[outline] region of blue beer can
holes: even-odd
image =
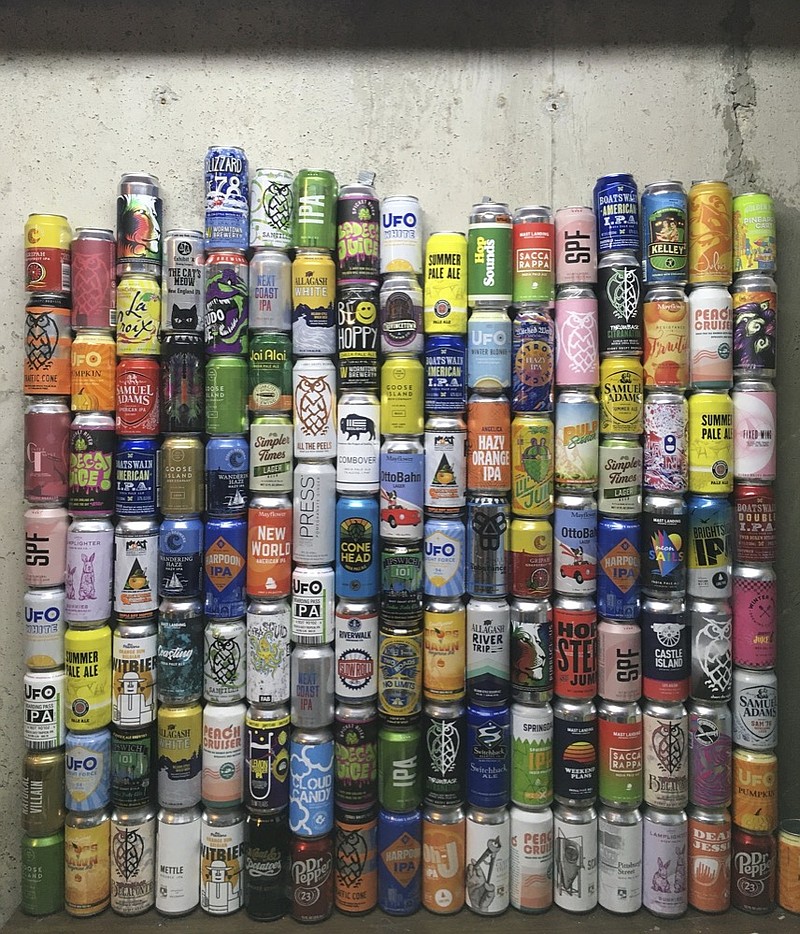
[[[603,516],[599,519],[597,531],[597,606],[599,616],[612,620],[630,621],[638,619],[640,596],[640,562],[641,524],[638,519],[614,519]]]
[[[379,812],[377,837],[378,855],[378,905],[388,915],[403,916],[411,915],[419,909],[421,902],[422,834],[422,809],[405,813],[394,813],[381,808]]]
[[[641,223],[643,282],[647,284],[666,282],[686,284],[688,273],[688,229],[687,196],[680,181],[669,180],[648,184],[643,190],[641,202]]]
[[[111,733],[107,727],[93,732],[85,733],[77,733],[67,730],[65,744],[65,805],[69,811],[87,812],[105,808],[110,803]]]
[[[422,537],[423,517],[425,456],[422,442],[412,438],[390,438],[385,440],[380,450],[379,470],[380,486],[380,536],[391,541],[417,541]]]
[[[463,337],[454,335],[438,335],[426,338],[425,357],[425,410],[431,413],[463,413],[466,406],[466,388],[467,376],[466,345]]]
[[[513,368],[512,373],[512,410],[514,414],[523,414],[552,411],[555,364],[555,325],[547,305],[535,307],[520,310],[512,323],[512,340]]]
[[[152,438],[119,438],[115,454],[115,511],[120,516],[151,516],[158,512],[157,502],[158,496],[158,442]]]
[[[336,509],[336,566],[335,585],[336,595],[340,597],[363,600],[376,598],[379,592],[379,508],[376,498],[340,496]]]
[[[157,648],[157,695],[159,703],[170,706],[182,706],[195,703],[202,697],[204,684],[204,621],[202,601],[198,598],[180,600],[162,599],[159,609]]]
[[[205,250],[230,249],[248,250],[249,245],[249,202],[248,163],[244,150],[239,147],[213,145],[208,149],[205,160]]]
[[[290,745],[289,823],[291,832],[301,837],[314,837],[330,833],[334,826],[334,798],[333,789],[334,767],[334,744],[333,735],[330,729],[310,730],[296,728],[292,734]]]
[[[203,561],[203,522],[198,517],[176,518],[168,518],[162,521],[159,533],[159,596],[171,598],[188,598],[198,596],[202,589]]]
[[[205,612],[207,616],[219,619],[236,619],[245,615],[247,602],[245,593],[247,542],[247,520],[243,518],[225,518],[209,517],[206,522],[204,539],[205,599]]]
[[[505,391],[511,387],[512,352],[512,322],[505,310],[478,308],[471,315],[468,322],[467,383],[470,390],[486,393],[493,393]]]
[[[704,599],[730,599],[732,590],[733,532],[733,511],[730,501],[725,497],[713,497],[701,495],[690,495],[687,500],[689,531],[686,549],[687,577],[687,591],[689,595]]]
[[[508,705],[488,707],[470,703],[467,707],[467,802],[474,807],[493,808],[506,807],[510,800],[510,710]]]
[[[598,249],[599,254],[628,250],[640,253],[639,230],[638,192],[636,182],[630,173],[613,173],[598,178],[593,191],[593,200],[597,223]]]
[[[511,579],[510,542],[511,512],[506,497],[480,494],[470,494],[467,504],[466,536],[467,546],[465,573],[465,589],[471,596],[502,597],[510,592]]]
[[[465,590],[466,532],[464,523],[457,519],[429,519],[424,526],[424,591],[427,596],[452,598],[461,596]]]
[[[205,460],[206,484],[206,510],[209,515],[228,516],[240,516],[245,514],[248,502],[249,444],[244,438],[236,436],[230,437],[210,437],[206,445]]]

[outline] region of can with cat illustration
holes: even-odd
[[[687,881],[687,867],[688,822],[685,810],[669,811],[648,807],[643,814],[643,906],[655,916],[663,918],[676,918],[685,913],[688,906]]]
[[[161,329],[165,332],[186,332],[203,333],[204,323],[204,244],[202,231],[181,228],[168,230],[164,236],[162,274],[162,308]]]
[[[565,911],[576,914],[591,911],[598,904],[598,869],[597,865],[598,851],[597,812],[593,806],[579,808],[559,804],[554,807],[553,819],[554,851],[553,879],[555,904]]]
[[[507,809],[485,809],[471,806],[467,811],[465,863],[466,905],[473,913],[484,916],[497,916],[506,911],[510,903],[510,821]]]

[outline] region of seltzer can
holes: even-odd
[[[161,289],[156,273],[139,271],[137,263],[131,262],[117,267],[121,272],[116,289],[116,340],[117,354],[121,356],[130,354],[143,355],[157,355],[160,350],[159,330],[161,323]]]
[[[733,401],[734,465],[734,475],[737,480],[767,482],[774,480],[776,473],[776,413],[777,403],[775,390],[771,383],[761,380],[743,379],[737,381],[731,395]]]

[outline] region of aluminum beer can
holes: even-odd
[[[162,807],[157,814],[155,898],[156,911],[167,917],[176,917],[188,914],[196,908],[199,902],[201,808],[177,809]]]
[[[248,370],[246,361],[243,355],[226,354],[212,357],[207,362],[205,372],[205,432],[209,435],[228,435],[245,433],[248,421],[247,410],[248,381]]]
[[[73,235],[66,216],[53,214],[30,214],[25,224],[24,246],[25,280],[26,291],[70,291],[70,266],[71,262],[70,243]]]
[[[736,827],[757,832],[773,832],[778,829],[777,772],[777,758],[774,753],[758,752],[736,748],[732,755],[732,819]]]
[[[648,184],[642,192],[642,215],[641,220],[643,277],[645,282],[671,282],[684,283],[687,278],[688,252],[688,200],[681,181],[668,180]]]
[[[689,489],[691,493],[721,495],[728,495],[733,491],[734,469],[734,437],[733,404],[729,395],[724,392],[699,391],[692,394],[689,400]]]
[[[557,490],[589,492],[596,491],[598,484],[599,420],[599,403],[594,393],[580,390],[564,390],[558,394],[555,409],[555,485]]]
[[[445,515],[457,513],[466,505],[466,447],[467,435],[465,422],[460,417],[434,416],[427,420],[425,427],[425,481],[424,506],[432,515]]]
[[[336,268],[329,252],[323,249],[300,248],[292,264],[292,339],[294,352],[299,355],[315,357],[335,354],[337,347],[335,298],[336,294]]]
[[[115,512],[121,517],[152,516],[158,511],[158,442],[153,438],[120,438],[114,456]]]
[[[111,728],[111,801],[115,806],[123,808],[139,808],[149,805],[155,799],[157,778],[157,736],[156,723],[134,730],[122,730],[116,727]]]
[[[245,703],[235,703],[223,706],[207,702],[203,709],[202,777],[201,789],[203,805],[207,808],[237,808],[242,804],[243,794],[244,739],[246,708]]]
[[[289,770],[290,766],[289,743],[290,717],[288,707],[283,705],[267,709],[253,706],[248,708],[245,720],[244,741],[244,770],[243,775],[244,803],[249,813],[274,813],[285,810],[289,802]]]
[[[224,705],[242,701],[246,695],[246,623],[241,619],[208,620],[205,626],[204,635],[204,698],[208,703]]]
[[[509,813],[506,809],[492,809],[470,806],[467,811],[465,860],[466,864],[465,881],[466,895],[465,904],[475,914],[489,917],[499,915],[506,911],[510,902],[509,854],[511,846]]]
[[[164,438],[160,451],[159,464],[159,506],[163,516],[184,516],[198,514],[204,510],[203,442],[197,437],[172,435]]]
[[[296,565],[291,578],[292,601],[291,620],[291,640],[297,644],[320,644],[334,641],[334,572],[332,568],[308,568]]]
[[[441,231],[429,234],[425,250],[424,289],[424,329],[426,334],[465,334],[467,327],[467,242],[463,232]]]
[[[510,796],[513,803],[524,809],[538,809],[547,807],[553,802],[552,769],[553,741],[553,713],[549,704],[533,706],[514,703],[511,707],[511,769]]]
[[[294,470],[293,525],[293,557],[295,561],[307,566],[318,566],[332,563],[336,558],[335,539],[335,516],[336,504],[335,481],[335,467],[331,461],[299,461]],[[291,452],[289,448],[287,464],[291,470]]]
[[[424,593],[432,597],[452,599],[463,594],[465,587],[466,535],[464,523],[457,519],[438,519],[434,518],[427,521],[424,528]]]
[[[67,729],[77,732],[92,732],[109,724],[112,712],[111,695],[111,631],[107,624],[93,629],[68,629],[64,636],[65,662],[64,722]]]
[[[555,233],[555,265],[556,281],[558,285],[596,282],[597,272],[597,253],[596,248],[597,236],[595,215],[592,208],[584,206],[569,206],[557,210],[554,217]]]
[[[509,813],[510,825],[510,901],[512,906],[523,913],[538,914],[551,907],[553,899],[553,815],[549,808],[531,811],[512,806]]]
[[[24,640],[24,663],[30,670],[51,670],[63,667],[64,661],[64,635],[66,630],[65,607],[65,593],[63,587],[27,590],[24,596],[25,635]]]
[[[157,725],[158,770],[157,785],[159,806],[167,808],[184,808],[197,806],[201,799],[201,763],[203,748],[203,715],[199,702],[184,706],[159,706]]]
[[[404,813],[393,813],[381,807],[378,817],[378,905],[385,914],[392,916],[407,916],[417,911],[421,903],[422,849],[422,809]]]
[[[644,734],[644,801],[649,807],[676,810],[686,807],[688,800],[689,779],[688,774],[688,713],[682,704],[646,701],[642,710]]]
[[[706,180],[693,182],[688,195],[689,231],[688,278],[690,285],[713,283],[730,284],[732,275],[732,195],[729,186],[723,181]]]
[[[599,616],[609,619],[622,620],[634,620],[639,616],[640,576],[641,524],[638,519],[616,519],[600,517],[597,533],[597,600]]]
[[[335,612],[335,695],[340,701],[355,703],[366,701],[373,702],[377,695],[378,619],[377,606],[372,602],[362,602],[339,600]]]
[[[739,562],[751,564],[773,564],[776,556],[775,505],[774,491],[771,485],[752,483],[735,483],[733,504],[735,516],[735,553]]]
[[[378,385],[379,285],[373,280],[340,282],[337,286],[337,316],[338,378],[340,388],[344,391],[376,393]]]
[[[291,722],[294,727],[306,730],[319,730],[333,723],[334,715],[334,653],[331,645],[298,645],[293,649],[290,668],[291,685]]]
[[[336,504],[336,595],[343,598],[360,599],[374,599],[379,594],[379,510],[377,500],[368,496],[353,497],[341,496]]]
[[[690,379],[692,388],[724,390],[731,386],[733,371],[733,315],[731,297],[726,286],[718,285],[709,285],[692,289],[689,298],[689,329]]]
[[[553,784],[555,800],[563,805],[582,807],[593,801],[597,793],[598,746],[597,733],[597,713],[593,700],[574,700],[557,697],[553,702]]]
[[[215,437],[208,440],[205,453],[206,510],[210,515],[227,516],[243,515],[247,507],[248,491],[249,444],[243,437]],[[287,442],[287,448],[292,447],[290,438]],[[286,469],[285,474],[291,476],[291,471]]]
[[[148,807],[130,810],[112,809],[110,818],[111,848],[111,883],[110,904],[113,911],[120,915],[128,917],[141,914],[153,907],[155,903],[156,808]]]
[[[332,172],[324,169],[302,169],[295,177],[293,183],[293,223],[292,242],[293,246],[303,248],[317,248],[327,251],[334,251],[336,242],[336,217],[338,185]]]
[[[192,704],[202,697],[203,684],[204,622],[201,599],[195,598],[184,600],[163,599],[159,607],[158,634],[158,662],[157,695],[160,703],[171,705]]]
[[[289,826],[294,835],[306,837],[315,837],[330,833],[334,826],[333,783],[334,742],[331,731],[327,729],[315,730],[295,729],[291,736],[290,749],[291,763],[290,767]]]
[[[462,805],[466,795],[465,781],[467,754],[465,707],[458,701],[447,703],[429,699],[425,704],[422,722],[421,744],[422,762],[422,794],[425,805],[437,809],[448,809]]]
[[[71,245],[72,328],[110,328],[114,327],[116,282],[115,269],[115,238],[112,230],[100,228],[78,227]]]
[[[688,904],[698,911],[715,914],[727,911],[730,905],[731,850],[731,820],[727,811],[708,810],[696,807],[691,809],[688,816]]]
[[[387,436],[414,436],[422,433],[424,426],[424,373],[422,364],[417,357],[404,354],[390,354],[381,365],[381,396],[380,425],[381,433]]]
[[[641,616],[643,667],[643,695],[650,700],[666,703],[685,701],[689,695],[691,683],[691,666],[692,634],[686,604],[679,598],[656,598],[648,596],[643,600]]]
[[[489,707],[470,702],[466,710],[467,744],[466,798],[470,806],[495,810],[507,807],[510,800],[511,756],[510,711],[508,705]]]
[[[426,601],[423,619],[423,691],[426,699],[448,701],[463,698],[465,692],[466,616],[462,600],[434,600]]]
[[[470,397],[467,409],[467,485],[470,493],[507,493],[511,487],[511,459],[509,446],[510,424],[510,406],[505,396],[486,396],[475,393]]]
[[[245,836],[245,814],[240,808],[220,809],[206,809],[202,816],[200,850],[200,907],[209,914],[218,916],[234,914],[244,903]]]
[[[227,519],[210,517],[206,520],[204,547],[205,611],[207,616],[219,619],[235,619],[244,615],[246,608],[245,588],[247,544],[247,520],[242,518]]]
[[[588,699],[596,695],[597,681],[597,613],[595,604],[590,598],[559,595],[555,602],[553,615],[554,625],[554,691],[560,698]]]
[[[643,762],[643,730],[641,710],[636,702],[622,703],[604,700],[598,704],[599,799],[605,806],[616,808],[636,808],[642,803]]]
[[[647,491],[662,493],[684,493],[688,486],[688,409],[686,401],[682,394],[674,392],[657,391],[647,393],[644,408],[644,486]]]
[[[165,333],[162,338],[161,351],[161,370],[159,404],[161,431],[166,432],[180,432],[199,433],[205,429],[205,357],[203,336],[195,333]]]
[[[204,325],[204,244],[202,231],[181,228],[168,230],[164,236],[162,276],[162,316],[160,325],[163,332],[187,332],[202,333]]]
[[[77,733],[67,732],[65,740],[64,771],[64,801],[66,809],[83,813],[94,811],[107,807],[110,802],[111,735],[107,727],[90,733]]]
[[[598,903],[598,845],[597,812],[593,806],[579,808],[558,803],[554,809],[554,902],[560,908],[571,913],[584,913],[592,910]]]
[[[641,579],[643,592],[648,595],[662,597],[681,597],[685,591],[686,581],[686,548],[688,540],[688,512],[682,497],[678,495],[661,495],[649,494],[644,497],[642,521],[642,548]]]
[[[293,176],[289,170],[277,168],[256,168],[253,173],[250,188],[250,246],[257,249],[266,248],[277,250],[287,250],[292,246]]]
[[[68,396],[71,391],[71,354],[72,340],[70,328],[70,313],[68,296],[59,294],[36,293],[26,303],[23,369],[23,394],[30,395]],[[76,401],[87,401],[84,390]],[[110,379],[113,385],[113,373]]]
[[[374,173],[361,172],[355,184],[342,185],[339,189],[337,203],[336,249],[339,275],[341,279],[377,278],[379,274],[379,250],[380,210],[374,187]]]
[[[540,600],[548,598],[553,586],[553,531],[551,523],[545,519],[527,519],[513,518],[511,524],[510,541],[512,582],[511,589],[513,596],[523,600]]]
[[[548,600],[526,601],[515,599],[511,605],[511,684],[512,700],[522,704],[544,704],[553,697],[553,635],[552,606]]]
[[[380,317],[381,351],[385,354],[396,354],[419,355],[423,352],[424,346],[423,315],[423,294],[416,275],[404,272],[395,272],[385,275],[379,297],[380,307]]]
[[[249,245],[249,206],[248,161],[243,148],[235,146],[211,145],[205,155],[205,249],[233,248],[245,251]]]
[[[64,869],[64,883],[63,898],[59,898],[58,911],[63,907],[72,917],[89,917],[100,913],[108,907],[110,899],[110,817],[108,809],[101,809],[87,814],[72,812],[67,815],[64,832],[64,844],[57,867]],[[61,885],[56,885],[57,892],[61,896]],[[23,899],[25,894],[25,886],[23,886]],[[61,877],[59,872],[54,878]]]
[[[248,596],[252,598],[283,598],[288,596],[291,590],[291,562],[293,521],[291,501],[288,496],[255,496],[250,499],[247,522],[248,529],[246,587]]]
[[[710,701],[726,702],[730,700],[732,671],[731,650],[731,638],[733,618],[730,604],[726,601],[709,601],[695,598],[689,601],[688,612],[692,641],[691,650],[692,668],[690,694],[695,699]]]
[[[159,271],[162,255],[161,245],[162,227],[162,201],[159,195],[159,181],[155,176],[143,173],[126,173],[121,177],[117,205],[117,248],[116,255],[118,270],[120,265],[129,260],[134,261],[145,267],[154,267]]]
[[[800,854],[800,825],[793,819],[782,821],[779,828],[778,841],[778,890],[777,899],[780,907],[795,914],[800,913],[800,892],[798,892],[798,858]]]
[[[337,810],[335,817],[336,826],[335,845],[335,902],[338,910],[347,916],[358,916],[366,914],[376,907],[378,898],[377,809],[373,807],[365,812],[359,811]]]
[[[380,715],[397,726],[416,722],[422,708],[423,637],[420,626],[414,624],[385,626],[381,624],[378,640],[378,707]]]
[[[160,348],[159,330],[161,321],[161,289],[158,277],[154,270],[143,271],[138,261],[117,263],[118,277],[116,293],[116,347],[118,356],[133,355],[158,355]]]
[[[643,906],[655,916],[661,918],[677,918],[686,912],[688,906],[687,883],[688,858],[687,854],[688,832],[688,822],[686,812],[682,810],[675,812],[648,806],[643,813],[643,885],[642,890]]]
[[[292,331],[292,298],[291,261],[283,250],[257,247],[251,259],[248,272],[249,308],[249,325],[252,331],[267,330],[287,332]]]
[[[112,639],[112,722],[119,728],[137,728],[152,723],[156,719],[157,653],[157,628],[154,622],[132,624],[118,621]]]
[[[292,396],[292,343],[288,335],[274,332],[253,332],[250,337],[248,357],[249,386],[248,407],[252,414],[291,414]]]
[[[489,706],[502,705],[508,701],[510,682],[511,622],[509,603],[504,599],[473,598],[468,601],[466,612],[466,681],[468,696],[473,702]]]
[[[293,371],[294,456],[300,459],[323,460],[336,456],[336,371],[332,362],[324,358],[301,358],[296,361]]]
[[[593,204],[597,219],[598,251],[602,254],[621,249],[639,251],[639,218],[637,185],[632,175],[628,173],[612,173],[598,177],[593,190]]]
[[[428,806],[424,809],[422,825],[422,906],[435,915],[455,914],[463,908],[465,897],[465,884],[464,880],[466,836],[466,821],[464,809],[459,806],[443,809]]]
[[[637,701],[641,694],[642,673],[641,656],[641,630],[637,623],[612,621],[601,619],[597,626],[598,684],[598,693],[601,698],[617,702],[629,702]]]
[[[643,352],[643,323],[641,266],[634,251],[622,250],[609,253],[601,258],[598,264],[598,324],[599,350],[601,355],[618,355],[638,356]]]
[[[736,274],[753,270],[762,270],[768,272],[774,272],[777,266],[774,205],[772,199],[768,194],[757,192],[749,192],[734,196],[732,204],[733,250],[733,269]]]
[[[732,750],[731,727],[732,717],[728,706],[724,704],[693,700],[689,706],[689,800],[696,806],[706,808],[726,808],[731,802],[731,760]]]
[[[409,438],[387,438],[380,450],[379,468],[380,498],[380,532],[382,539],[393,541],[418,541],[422,534],[422,523],[424,492],[424,448],[420,441]]]
[[[603,806],[598,809],[598,903],[605,909],[616,914],[632,914],[641,907],[642,895],[642,817],[639,810]]]
[[[732,833],[731,903],[734,908],[752,914],[764,914],[773,910],[775,903],[775,896],[777,865],[777,848],[774,835],[770,833],[758,833],[742,829],[734,825]]]
[[[689,347],[690,331],[687,298],[682,288],[668,285],[650,287],[645,296],[643,313],[644,327],[644,352],[643,356],[644,382],[646,389],[658,388],[684,390],[689,383]]]
[[[376,708],[372,704],[340,703],[336,707],[334,725],[334,776],[335,806],[351,812],[362,812],[373,808],[378,799],[378,720]]]
[[[617,517],[631,517],[640,515],[642,504],[643,451],[642,445],[639,441],[614,437],[606,437],[601,439],[599,446],[598,481],[598,508],[600,513]]]
[[[524,302],[551,302],[555,295],[555,272],[554,265],[555,231],[552,212],[549,206],[525,206],[517,209],[513,217],[512,244],[512,262],[513,300],[516,306]]]
[[[22,803],[22,819],[23,831],[27,834],[42,836],[58,833],[63,827],[65,815],[64,793],[65,777],[65,755],[63,750],[49,750],[44,752],[26,752],[23,762]]]
[[[743,379],[737,381],[732,392],[733,412],[734,475],[737,480],[754,481],[770,481],[775,479],[776,469],[776,393],[771,383],[761,380]]]
[[[69,428],[69,482],[67,507],[73,516],[94,517],[104,517],[112,514],[114,505],[114,476],[113,467],[115,444],[114,420],[111,416],[99,413],[79,413],[74,416]]]
[[[418,619],[423,603],[423,551],[421,543],[398,544],[384,543],[380,551],[380,600],[382,614],[385,620],[396,619]]]
[[[58,587],[64,584],[66,576],[66,548],[69,519],[67,510],[60,506],[31,506],[24,512],[25,554],[24,583],[29,587],[44,588]]]
[[[425,348],[425,407],[430,413],[453,414],[461,414],[466,408],[467,363],[465,338],[459,335],[437,334],[426,339]]]
[[[605,357],[600,368],[600,412],[601,418],[600,429],[603,434],[638,437],[643,429],[643,383],[641,362],[636,357]]]
[[[73,411],[90,411],[114,412],[116,404],[116,373],[115,362],[116,348],[113,337],[107,330],[93,329],[83,329],[78,331],[70,349],[70,374],[62,391],[64,395],[70,394]],[[34,330],[34,335],[43,330],[41,339],[47,338],[52,346],[53,335],[48,333],[51,327],[35,321],[29,321],[26,330]],[[26,346],[26,357],[30,354]]]
[[[113,555],[114,533],[109,519],[84,519],[78,518],[73,520],[67,532],[66,559],[65,619],[73,626],[85,626],[104,622],[111,617],[112,601]]]
[[[733,611],[734,615],[733,642],[733,664],[745,668],[761,669],[774,667],[776,662],[777,598],[775,571],[768,567],[737,565],[733,571]]]
[[[483,301],[505,304],[511,303],[513,297],[512,280],[512,216],[507,204],[485,200],[473,205],[469,216],[467,257],[468,269],[468,300],[471,308]]]
[[[773,670],[753,671],[741,668],[733,668],[733,692],[731,706],[733,716],[732,731],[733,742],[740,747],[757,751],[774,749],[777,741],[777,678]]]
[[[511,403],[514,414],[552,411],[555,357],[555,325],[547,306],[534,305],[525,307],[519,310],[512,324],[512,340],[513,362]]]
[[[769,379],[774,378],[776,371],[776,336],[777,288],[773,278],[759,273],[745,273],[738,275],[732,288],[733,322],[733,370],[736,377]]]
[[[422,253],[421,210],[418,198],[412,195],[399,195],[383,198],[381,204],[380,254],[380,273],[403,272],[419,275],[423,272]]]
[[[517,515],[533,518],[550,515],[553,510],[554,468],[554,425],[547,415],[529,416],[516,416],[511,423],[511,468],[512,472],[511,501],[512,511]]]
[[[290,612],[288,602],[284,600],[266,601],[249,601],[247,609],[246,624],[247,653],[246,668],[247,700],[257,707],[286,703],[290,697],[290,659],[291,655],[290,632]]]
[[[555,301],[554,310],[555,332],[555,385],[561,388],[596,387],[599,383],[598,303],[591,287],[583,285],[560,286]]]
[[[158,609],[158,558],[159,524],[155,518],[120,519],[114,533],[114,614],[117,622],[142,622],[154,620]]]
[[[25,406],[23,435],[24,451],[24,497],[32,504],[56,503],[66,500],[69,487],[69,442],[70,412],[68,406],[59,400],[26,400]]]
[[[467,380],[468,388],[477,392],[495,393],[508,390],[511,386],[512,358],[512,323],[505,309],[481,306],[475,309],[469,317],[467,332]]]
[[[465,582],[466,590],[471,596],[502,597],[511,591],[511,577],[509,564],[511,515],[509,503],[505,497],[497,495],[470,494],[467,501]]]
[[[382,807],[394,813],[405,813],[415,811],[420,806],[422,799],[423,764],[420,746],[421,732],[419,725],[399,727],[383,723],[378,732],[378,770],[378,799]]]
[[[336,485],[338,492],[351,494],[367,492],[374,493],[380,489],[379,471],[380,425],[380,404],[375,394],[359,392],[342,393],[339,400],[337,417],[338,421],[337,460],[338,469]]]
[[[593,595],[597,588],[598,562],[598,533],[597,508],[593,495],[560,493],[556,495],[553,522],[554,552],[553,571],[553,587],[558,594],[585,596]],[[611,520],[602,520],[607,524]]]

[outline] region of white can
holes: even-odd
[[[773,749],[777,744],[777,677],[774,670],[754,670],[733,668],[733,691],[731,704],[732,714],[732,738],[735,745],[748,749],[760,751]]]
[[[583,913],[594,909],[598,901],[597,862],[597,815],[594,807],[578,808],[556,805],[554,812],[554,901],[557,906],[572,913]]]
[[[39,670],[49,670],[63,667],[65,658],[64,645],[64,635],[66,630],[65,613],[65,592],[63,586],[26,591],[24,598],[25,635],[24,650],[24,661],[27,668]]]
[[[158,656],[157,637],[157,628],[155,624],[136,625],[120,623],[114,631],[112,639],[112,724],[124,729],[142,727],[156,720],[157,661]]]
[[[204,634],[204,697],[208,702],[216,704],[228,704],[243,700],[246,695],[247,658],[246,633],[246,624],[243,619],[237,620],[212,620],[206,624]]]
[[[193,910],[199,902],[201,811],[199,807],[177,810],[161,809],[158,814],[156,861],[156,911],[166,916],[178,916],[187,914]]]
[[[510,902],[513,907],[524,913],[540,913],[551,907],[553,900],[553,815],[550,808],[533,811],[512,806],[510,810]]]
[[[38,751],[57,748],[65,743],[65,729],[64,722],[66,679],[64,670],[45,672],[27,671],[24,676],[24,715],[23,740],[29,750]]]
[[[283,704],[290,698],[290,668],[291,646],[290,638],[291,614],[287,600],[273,601],[251,601],[248,606],[246,621],[247,649],[246,676],[248,701],[256,706]]]
[[[738,480],[773,481],[776,475],[776,428],[777,402],[775,389],[770,382],[759,380],[741,380],[736,383],[731,394],[733,406],[734,458],[734,477]]]
[[[318,566],[334,563],[335,554],[336,469],[330,461],[314,462],[300,462],[295,466],[293,508],[293,557],[296,562],[308,566]]]
[[[635,913],[642,905],[642,818],[638,809],[621,809],[601,807],[598,814],[598,886],[599,904],[608,911],[621,914]]]
[[[124,519],[119,521],[114,533],[114,612],[118,620],[133,622],[154,619],[158,609],[158,561],[159,523],[154,519]]]
[[[331,360],[324,357],[298,358],[293,369],[294,454],[298,459],[315,460],[324,460],[337,457],[336,406],[336,370]]]
[[[312,568],[296,566],[292,574],[291,640],[296,644],[321,644],[334,642],[334,613],[335,601],[334,586],[335,574],[332,567]]]
[[[339,401],[337,422],[338,426],[336,490],[341,493],[377,493],[380,487],[379,472],[380,433],[380,404],[375,394],[351,392],[342,395]]]
[[[250,437],[249,488],[251,493],[266,493],[279,494],[292,492],[293,445],[294,429],[289,418],[275,415],[257,416],[250,425]]]
[[[111,815],[110,867],[111,881],[110,905],[113,911],[124,916],[140,915],[150,909],[155,904],[155,867],[156,813],[153,808],[146,807],[135,809],[113,809]]]
[[[200,904],[202,909],[211,915],[231,915],[244,905],[244,875],[245,829],[244,812],[237,808],[226,810],[210,810],[203,813],[200,838]]]
[[[373,603],[340,600],[335,611],[335,670],[334,685],[335,695],[338,700],[355,701],[373,700],[377,695],[377,663],[379,622],[377,605]]]
[[[246,707],[242,702],[226,706],[207,704],[203,711],[203,736],[201,793],[203,804],[207,807],[231,807],[241,805],[243,796],[244,734]]]
[[[510,823],[508,810],[486,810],[470,807],[467,813],[466,844],[466,905],[474,913],[485,916],[496,916],[507,910],[510,902],[509,890],[510,852]]]
[[[690,380],[692,389],[723,389],[731,386],[733,374],[733,316],[731,295],[725,286],[705,285],[693,288],[688,296],[690,339]]]
[[[74,626],[90,626],[110,620],[112,609],[113,558],[114,529],[109,519],[74,519],[67,532],[66,555],[65,609],[67,622]]]
[[[410,272],[420,276],[422,272],[422,247],[421,210],[418,197],[410,195],[400,195],[383,198],[381,206],[380,253],[380,274],[395,272]]]

